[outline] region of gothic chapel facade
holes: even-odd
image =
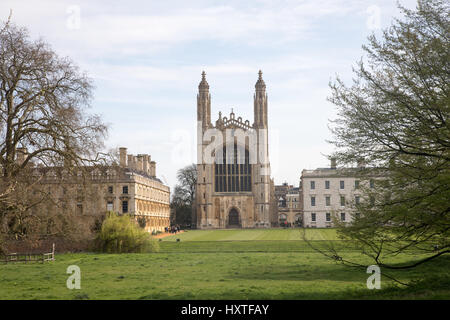
[[[248,120],[244,121],[232,111],[227,119],[219,111],[219,117],[214,126],[211,122],[211,98],[205,72],[203,72],[197,97],[198,149],[196,198],[195,202],[194,221],[198,229],[229,228],[265,228],[273,226],[277,223],[277,207],[274,195],[274,184],[270,176],[270,164],[268,160],[268,122],[266,86],[262,77],[263,72],[259,71],[259,77],[255,85],[254,104],[254,122],[252,126]],[[212,154],[213,161],[206,161],[204,155],[209,152],[208,146],[213,140],[208,136],[207,131],[221,133],[220,147],[214,147]],[[235,135],[236,131],[247,138],[239,140]]]

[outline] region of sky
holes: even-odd
[[[104,149],[126,147],[131,154],[148,153],[157,164],[157,176],[172,188],[176,185],[176,173],[178,169],[196,161],[196,98],[202,70],[205,71],[211,94],[211,119],[214,124],[220,110],[225,117],[234,109],[235,114],[253,123],[253,97],[258,70],[262,70],[268,96],[269,146],[272,175],[277,185],[286,182],[298,187],[301,170],[330,166],[327,157],[335,148],[326,141],[332,138],[329,128],[329,121],[336,118],[337,108],[326,99],[332,94],[328,84],[338,76],[349,85],[352,79],[352,67],[365,55],[361,47],[372,32],[377,35],[401,14],[394,0],[300,0],[220,1],[192,0],[188,1],[132,0],[124,1],[0,0],[0,20],[6,20],[11,9],[13,22],[28,29],[32,38],[43,38],[61,56],[67,56],[94,80],[95,87],[93,99],[88,112],[100,115],[110,128]],[[416,7],[416,0],[400,0],[400,4],[408,8]]]

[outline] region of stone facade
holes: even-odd
[[[198,229],[219,228],[247,228],[268,227],[276,225],[277,219],[273,180],[270,177],[270,164],[268,160],[268,153],[267,132],[268,124],[266,87],[260,70],[258,80],[255,86],[256,90],[254,97],[254,123],[250,124],[248,120],[244,121],[232,111],[228,117],[222,117],[221,111],[214,126],[211,122],[211,96],[209,92],[209,86],[203,71],[197,98],[197,108],[198,138],[197,147],[199,156],[197,164],[198,176],[196,191],[195,221]],[[205,156],[208,152],[211,139],[205,139],[210,131],[220,136],[221,142],[213,150],[214,161],[210,162],[206,161]],[[256,137],[256,141],[249,139],[241,144],[234,134],[236,131],[248,136]],[[236,153],[243,157],[241,162],[235,159]],[[252,162],[253,156],[258,160],[256,163]],[[261,161],[261,155],[268,161]]]
[[[126,148],[120,148],[120,164],[110,166],[82,167],[83,175],[73,172],[69,173],[65,167],[34,168],[36,177],[40,177],[42,188],[48,192],[49,200],[45,203],[45,207],[38,208],[34,210],[59,210],[67,214],[75,214],[86,217],[97,218],[104,216],[106,212],[111,211],[120,214],[128,214],[134,217],[148,232],[161,231],[170,226],[170,188],[162,183],[156,176],[156,163],[152,161],[149,155],[127,155]],[[89,178],[86,183],[85,177]]]
[[[164,231],[165,227],[170,227],[170,188],[162,183],[156,176],[156,162],[152,161],[150,155],[144,154],[140,154],[136,156],[126,154],[126,148],[120,148],[120,166],[128,178],[122,183],[127,183],[129,192],[131,189],[128,200],[131,205],[129,209],[129,213],[137,218],[144,218],[146,221],[146,229],[149,231]],[[116,204],[120,205],[120,201],[122,201],[122,208],[119,207],[112,211],[123,213],[123,209],[124,194],[120,192],[120,185],[116,193]],[[117,181],[116,185],[121,182]]]
[[[302,206],[303,205],[300,199],[300,195],[299,188],[285,183],[275,187],[275,191],[278,202],[278,222],[280,226],[288,226],[295,227],[302,226],[303,217]]]
[[[352,204],[358,201],[363,197],[361,189],[363,183],[358,177],[357,171],[360,168],[336,168],[336,161],[332,158],[330,168],[320,168],[313,170],[303,170],[302,172],[300,188],[301,200],[303,204],[303,218],[305,227],[316,227],[320,228],[333,227],[333,217],[345,223],[351,223],[355,213]]]

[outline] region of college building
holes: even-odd
[[[254,121],[244,120],[232,110],[228,117],[222,117],[221,111],[214,125],[211,121],[211,97],[205,72],[202,73],[202,79],[198,87],[197,106],[198,139],[197,143],[198,159],[197,164],[198,176],[196,190],[196,203],[193,220],[198,229],[221,228],[267,228],[278,224],[276,199],[274,195],[274,183],[270,176],[270,163],[268,159],[268,141],[267,137],[268,123],[268,102],[265,83],[262,77],[261,70],[255,85],[254,102]],[[217,143],[211,148],[211,142]]]
[[[283,185],[275,185],[275,195],[278,202],[278,222],[279,226],[286,227],[301,227],[303,224],[303,209],[302,211],[303,204],[301,200],[299,187],[295,187],[286,183],[281,184]]]
[[[351,223],[355,214],[357,214],[353,208],[353,204],[357,204],[363,199],[362,186],[369,183],[368,187],[373,188],[374,178],[368,181],[361,181],[358,172],[365,167],[361,161],[356,168],[337,168],[336,161],[333,157],[329,168],[318,168],[314,170],[303,170],[301,176],[300,191],[303,213],[303,223],[305,227],[318,228],[333,227],[333,218],[345,223]]]
[[[127,153],[127,148],[120,148],[119,164],[113,165],[76,168],[58,167],[32,167],[32,174],[39,183],[40,190],[46,194],[45,199],[40,205],[33,208],[35,212],[42,210],[49,212],[59,212],[66,215],[76,215],[85,219],[86,223],[91,223],[104,217],[107,212],[114,212],[121,215],[128,214],[136,219],[140,226],[149,232],[164,231],[165,227],[170,227],[170,188],[163,183],[156,175],[156,162],[152,161],[150,155],[146,154],[133,155]],[[18,162],[22,161],[27,151],[22,148],[17,159]]]

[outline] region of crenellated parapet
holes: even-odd
[[[238,116],[237,119],[233,110],[233,108],[229,116],[230,117],[223,117],[222,119],[222,114],[223,113],[219,112],[219,118],[216,122],[216,128],[221,129],[235,128],[239,128],[245,130],[249,130],[250,132],[254,128],[250,125],[250,121],[248,120],[243,121],[242,117]]]

